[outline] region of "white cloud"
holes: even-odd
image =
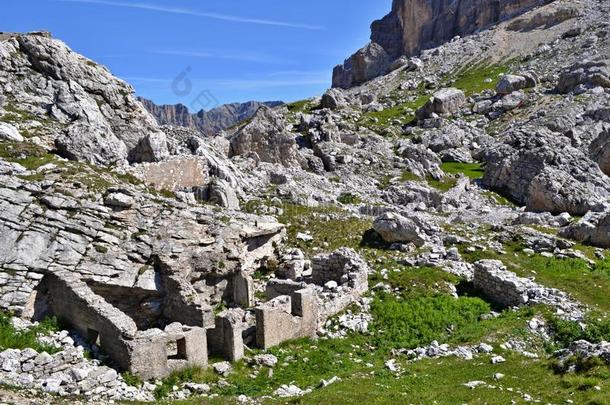
[[[138,9],[183,15],[241,23],[264,25],[312,30],[323,30],[324,27],[313,25],[287,22],[271,20],[251,18],[232,15],[209,12],[205,12],[184,8],[163,6],[149,3],[135,2],[128,3],[109,0],[57,0],[57,1],[77,3],[97,4],[118,7]]]

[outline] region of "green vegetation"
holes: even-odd
[[[430,177],[427,179],[428,185],[442,192],[446,192],[448,191],[457,185],[457,179],[453,177],[449,176],[445,176],[443,179],[439,180],[434,179]]]
[[[368,230],[372,228],[371,220],[352,218],[345,218],[345,214],[337,207],[333,206],[307,207],[284,203],[281,207],[284,213],[277,218],[282,223],[288,225],[288,244],[301,249],[307,253],[316,255],[316,251],[332,251],[342,247],[358,248],[362,240],[362,235]],[[308,232],[313,236],[313,241],[309,242],[297,239],[296,234]]]
[[[452,174],[462,174],[468,177],[473,180],[481,179],[485,175],[485,170],[483,165],[479,163],[463,163],[449,162],[441,164],[441,168],[445,173]]]
[[[101,254],[105,254],[108,253],[108,248],[102,245],[96,244],[94,246],[95,251]]]
[[[610,319],[601,316],[596,314],[591,314],[584,323],[587,326],[583,330],[582,323],[578,322],[561,319],[555,316],[550,317],[549,321],[549,325],[555,336],[555,341],[562,347],[566,347],[571,343],[578,340],[586,340],[593,343],[599,343],[603,341],[610,341]]]
[[[204,369],[197,367],[192,367],[174,373],[162,380],[162,384],[155,389],[155,396],[157,399],[161,399],[167,396],[173,389],[173,387],[185,382],[206,383],[215,382],[219,379],[213,375],[213,371]]]
[[[415,101],[408,102],[399,104],[393,107],[380,111],[371,112],[364,114],[360,124],[376,129],[385,128],[392,124],[393,121],[398,121],[402,126],[411,123],[415,118],[415,111],[424,105],[429,100],[429,96],[425,95],[419,95]]]
[[[401,176],[400,180],[401,182],[414,181],[421,181],[422,179],[418,176],[415,174],[408,171],[404,171]]]
[[[608,259],[597,262],[592,269],[585,260],[572,258],[568,259],[548,258],[538,255],[528,256],[522,252],[522,247],[517,240],[505,245],[508,254],[503,255],[491,250],[478,250],[474,252],[462,251],[463,257],[471,262],[483,259],[493,259],[500,260],[512,271],[523,277],[535,277],[537,281],[547,286],[560,289],[569,293],[581,302],[606,312],[610,312],[610,297],[607,293],[610,288],[610,263]]]
[[[372,330],[378,331],[373,338],[373,345],[384,352],[397,348],[415,348],[429,343],[434,340],[444,342],[449,339],[452,331],[473,323],[477,323],[481,315],[490,311],[489,305],[479,298],[470,298],[466,297],[455,299],[448,295],[441,295],[434,297],[422,297],[399,302],[391,296],[382,296],[373,302],[372,309],[374,319]]]
[[[486,190],[487,191],[483,191],[483,195],[484,195],[495,204],[510,207],[517,207],[518,205],[507,198],[495,192]]]
[[[337,201],[342,204],[350,205],[354,205],[359,204],[362,202],[359,196],[356,195],[351,193],[343,193],[338,197]]]
[[[143,383],[141,379],[136,375],[135,375],[130,372],[125,372],[121,374],[125,383],[129,385],[137,388],[141,387]]]
[[[508,73],[509,69],[506,65],[496,65],[486,66],[483,64],[473,66],[466,66],[451,76],[447,78],[446,82],[452,82],[451,86],[458,88],[465,92],[467,96],[478,93],[480,93],[485,90],[494,89],[499,81],[500,75]]]
[[[316,390],[310,395],[294,402],[300,404],[319,404],[328,405],[340,403],[390,404],[400,403],[450,405],[467,403],[473,405],[493,404],[524,403],[523,394],[526,393],[542,403],[565,403],[567,398],[576,404],[608,404],[607,396],[609,371],[603,367],[590,370],[585,374],[576,376],[553,374],[545,361],[529,359],[511,353],[502,355],[507,359],[506,363],[492,365],[487,357],[477,361],[467,361],[455,358],[428,360],[404,365],[405,372],[397,378],[385,371],[360,372],[340,382],[323,389]],[[464,384],[470,381],[483,381],[487,385],[474,389],[468,388]],[[505,374],[504,380],[495,381],[493,377],[497,373]],[[601,393],[592,388],[597,385],[603,389]]]
[[[8,349],[20,349],[31,348],[39,352],[45,351],[51,354],[60,351],[57,348],[39,343],[37,337],[40,335],[47,335],[59,330],[58,322],[56,318],[48,318],[39,323],[39,325],[26,331],[20,331],[15,329],[11,322],[11,317],[5,313],[0,313],[0,351]]]
[[[446,292],[450,291],[446,288],[450,285],[455,285],[461,282],[459,278],[435,267],[420,267],[412,268],[401,265],[396,261],[390,259],[377,266],[377,272],[369,278],[369,283],[372,285],[382,282],[390,285],[392,289],[398,289],[402,297],[407,298],[412,298],[434,296],[438,295],[439,291]],[[392,270],[387,270],[387,276],[385,279],[381,277],[381,268],[389,268]]]
[[[0,145],[0,156],[8,161],[14,162],[19,164],[30,170],[34,170],[48,163],[54,162],[55,156],[47,152],[39,146],[29,143],[23,143],[1,142]]]
[[[289,111],[293,113],[310,113],[310,112],[318,107],[310,99],[306,99],[288,104],[286,106]]]

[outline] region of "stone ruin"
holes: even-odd
[[[273,220],[236,213],[230,221],[218,221],[210,207],[192,208],[177,202],[161,205],[126,190],[108,191],[122,198],[103,199],[105,205],[84,203],[63,194],[45,196],[39,201],[36,194],[17,183],[1,189],[0,206],[5,214],[0,220],[0,284],[0,308],[26,319],[37,320],[52,314],[75,330],[92,349],[102,351],[117,369],[131,372],[145,379],[161,378],[187,366],[207,366],[208,354],[235,361],[243,357],[246,347],[268,348],[291,339],[316,335],[318,328],[329,317],[343,310],[367,290],[368,265],[352,250],[344,249],[306,261],[302,253],[295,251],[281,258],[276,277],[266,282],[252,278],[254,273],[277,259],[277,251],[285,236],[284,226]],[[255,299],[256,290],[265,291],[265,300]],[[214,310],[222,305],[230,308],[217,314]],[[129,200],[130,204],[114,205],[116,200]]]
[[[208,345],[211,353],[233,361],[238,360],[244,356],[244,346],[254,345],[264,350],[292,339],[315,336],[319,327],[325,323],[328,318],[341,312],[368,290],[368,279],[369,267],[355,251],[343,248],[332,253],[314,257],[311,264],[304,260],[303,254],[295,250],[286,254],[276,273],[279,278],[271,278],[265,285],[265,294],[268,301],[254,307],[254,316],[239,308],[224,311],[217,316],[214,328],[208,330]]]
[[[43,314],[51,314],[66,322],[89,344],[98,347],[109,356],[116,368],[129,371],[145,379],[162,378],[177,370],[190,366],[207,366],[208,353],[233,362],[243,358],[246,346],[268,349],[288,340],[304,337],[315,337],[318,329],[329,317],[344,310],[368,289],[368,266],[352,249],[341,249],[333,253],[314,257],[309,274],[301,274],[293,279],[273,278],[266,283],[265,290],[268,301],[255,306],[254,294],[255,284],[253,278],[245,271],[236,272],[223,294],[233,307],[213,316],[211,307],[198,300],[191,284],[170,271],[156,272],[149,270],[148,283],[142,280],[132,288],[86,280],[79,275],[65,270],[46,274],[36,287],[23,315],[34,318]],[[163,286],[161,293],[157,285]],[[301,263],[302,269],[308,265]]]
[[[45,277],[39,289],[48,295],[51,312],[59,318],[68,321],[77,332],[91,344],[101,347],[111,358],[118,368],[129,371],[146,379],[161,378],[175,371],[192,365],[207,366],[207,354],[206,331],[201,327],[184,326],[179,323],[171,323],[162,330],[157,328],[141,330],[135,320],[96,294],[87,284],[68,272],[58,272]]]

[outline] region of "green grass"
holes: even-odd
[[[443,343],[449,339],[452,330],[458,330],[464,326],[478,322],[480,316],[490,311],[489,304],[478,298],[464,297],[457,299],[447,295],[441,295],[434,297],[423,297],[402,301],[382,296],[374,301],[372,308],[374,319],[372,330],[377,331],[372,341],[373,345],[383,352],[398,348],[405,348],[409,349],[428,344],[435,339]]]
[[[442,192],[446,192],[453,188],[457,185],[457,179],[446,175],[443,179],[439,180],[434,179],[430,177],[427,179],[428,185]]]
[[[509,254],[501,255],[491,250],[483,251],[479,250],[472,252],[462,251],[463,257],[471,263],[482,259],[493,259],[500,260],[512,271],[523,277],[534,277],[537,281],[546,286],[560,289],[570,294],[576,299],[586,304],[603,311],[610,312],[610,295],[606,293],[610,290],[610,260],[598,261],[593,269],[582,259],[569,259],[547,258],[540,255],[528,256],[521,252],[521,247],[518,243],[512,242],[505,247]]]
[[[487,190],[483,190],[483,195],[487,197],[491,202],[496,204],[499,205],[510,207],[518,207],[518,204],[517,204],[513,202],[509,199],[495,192]]]
[[[462,174],[469,178],[473,180],[482,179],[485,173],[485,170],[483,165],[479,163],[463,163],[449,162],[441,164],[441,168],[445,173],[452,174]]]
[[[421,181],[422,179],[420,177],[413,173],[408,171],[404,171],[401,176],[400,180],[401,182],[414,181]]]
[[[49,318],[39,323],[39,325],[26,331],[19,331],[14,328],[11,322],[11,318],[8,314],[0,313],[0,351],[8,349],[21,349],[31,348],[39,352],[46,352],[50,354],[58,352],[61,350],[51,346],[40,344],[37,339],[37,335],[47,335],[60,329],[55,318]]]
[[[44,165],[52,162],[55,163],[55,156],[49,153],[39,146],[28,143],[22,143],[4,142],[0,142],[0,157],[5,159],[8,161],[17,163],[29,170],[34,170]]]
[[[372,221],[368,219],[361,219],[349,217],[336,206],[325,206],[313,208],[289,204],[282,204],[283,214],[278,217],[280,223],[292,225],[288,228],[288,245],[299,248],[308,254],[313,255],[322,252],[330,252],[342,247],[358,248],[366,231],[372,228]],[[297,239],[296,235],[300,232],[309,232],[313,237],[313,241],[308,242]]]
[[[307,100],[302,100],[291,103],[286,105],[287,108],[290,112],[295,113],[309,113],[317,107],[310,99],[305,99]]]
[[[609,377],[610,373],[607,368],[600,367],[580,376],[552,374],[546,361],[528,359],[514,354],[506,354],[507,363],[492,365],[487,357],[472,362],[453,358],[425,360],[411,364],[398,363],[406,369],[402,376],[395,377],[386,371],[362,372],[326,388],[314,391],[311,395],[290,402],[294,404],[315,404],[319,405],[346,404],[432,404],[443,405],[466,404],[470,405],[524,403],[523,394],[526,393],[542,403],[563,404],[568,398],[575,404],[608,404]],[[467,388],[463,384],[474,380],[482,381],[497,388],[483,387],[473,389]],[[495,381],[493,377],[497,372],[506,375],[501,381]],[[592,389],[595,384],[602,388],[602,393]],[[586,383],[582,384],[584,378]]]
[[[376,129],[384,128],[392,124],[392,121],[396,120],[400,122],[400,125],[407,125],[415,119],[415,111],[419,108],[426,104],[429,99],[429,95],[419,95],[415,101],[402,103],[390,108],[380,111],[371,112],[364,114],[361,120],[361,124],[369,126]],[[414,112],[407,113],[406,110],[411,110]]]
[[[571,343],[578,340],[586,340],[593,343],[598,343],[604,341],[610,341],[610,319],[598,314],[590,314],[584,323],[587,326],[583,330],[582,323],[561,319],[555,316],[549,316],[549,326],[553,332],[555,342],[561,347],[566,347]]]
[[[501,74],[506,74],[509,70],[507,66],[503,65],[484,66],[479,65],[475,66],[466,66],[455,74],[449,77],[447,81],[455,81],[450,85],[465,92],[466,96],[469,96],[473,94],[480,93],[485,90],[495,89]],[[486,79],[491,79],[491,82],[486,83]]]

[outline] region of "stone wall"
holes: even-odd
[[[294,293],[290,296],[280,296],[260,306],[255,309],[256,323],[256,342],[258,347],[265,349],[278,345],[285,341],[303,337],[313,337],[316,335],[318,318],[318,306],[314,292],[310,289],[303,289]]]
[[[229,361],[237,361],[244,357],[244,345],[243,334],[245,326],[243,319],[245,314],[243,310],[239,309],[230,309],[219,314],[215,320],[215,327],[207,330],[208,348],[210,354],[220,356]]]
[[[39,300],[47,299],[50,312],[72,327],[91,344],[98,346],[109,355],[119,369],[127,370],[145,379],[165,377],[172,372],[192,365],[207,366],[207,345],[205,329],[196,327],[184,326],[178,323],[169,324],[164,330],[156,329],[139,331],[135,321],[92,291],[87,284],[69,272],[58,272],[45,276],[39,288],[37,296]]]
[[[167,161],[156,163],[145,163],[136,167],[135,171],[144,182],[158,190],[164,190],[173,191],[206,185],[209,181],[208,167],[207,163],[204,159],[196,157],[190,157],[186,158],[180,157],[174,157]]]
[[[564,292],[556,289],[545,287],[529,279],[522,278],[507,270],[501,261],[493,260],[482,260],[474,264],[474,286],[480,290],[492,301],[502,305],[511,307],[525,305],[545,305],[555,309],[557,315],[561,318],[580,321],[586,316],[587,308]]]
[[[332,253],[325,255],[318,255],[312,259],[312,279],[315,285],[324,285],[332,280],[339,285],[346,285],[361,292],[365,292],[368,288],[368,266],[354,250],[347,248],[342,248]]]
[[[527,292],[533,283],[529,280],[518,277],[513,273],[507,271],[501,261],[488,260],[484,260],[475,263],[474,274],[474,280],[475,287],[483,292],[488,298],[497,303],[508,307],[526,305],[529,300]]]

